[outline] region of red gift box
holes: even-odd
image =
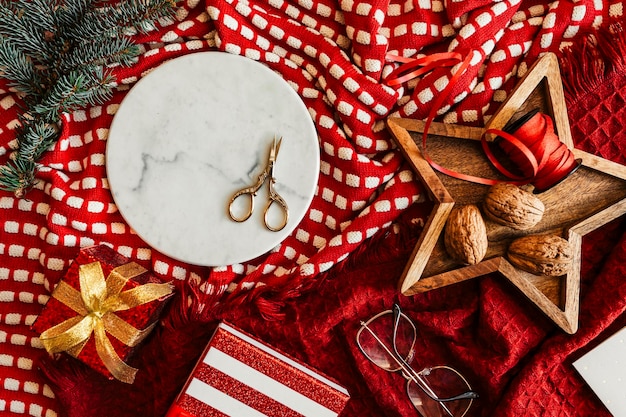
[[[336,416],[341,412],[349,398],[347,390],[325,376],[296,360],[276,350],[248,334],[225,323],[220,323],[185,386],[170,409],[166,417],[221,417],[225,416],[242,417],[280,416],[289,417],[329,417]]]
[[[128,383],[133,383],[136,370],[125,363],[135,352],[138,345],[153,328],[167,301],[171,297],[173,288],[139,265],[104,245],[83,248],[53,292],[42,312],[33,325],[33,329],[38,332],[45,348],[51,353],[66,352],[110,379],[118,379]]]

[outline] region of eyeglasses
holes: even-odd
[[[416,409],[423,417],[464,417],[478,394],[472,390],[467,380],[456,370],[448,366],[438,366],[428,367],[418,372],[409,365],[414,356],[417,333],[415,324],[402,312],[397,304],[391,309],[378,314],[366,322],[361,321],[361,327],[357,333],[356,340],[360,350],[369,360],[379,367],[390,372],[400,371],[407,382],[406,390],[409,398]]]

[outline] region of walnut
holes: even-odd
[[[507,255],[510,262],[515,266],[526,271],[537,275],[560,276],[568,273],[573,262],[573,256],[571,248],[568,241],[558,236],[552,235],[531,235],[515,239],[509,247]]]
[[[447,220],[444,233],[444,244],[449,255],[458,262],[471,265],[479,263],[484,257],[487,251],[488,243],[486,228],[480,212],[477,206],[471,204],[453,208]]]
[[[523,230],[531,228],[537,224],[541,219],[544,213],[545,207],[542,201],[531,193],[524,190],[512,184],[504,183],[500,183],[491,187],[482,206],[486,217],[490,220],[517,230]]]

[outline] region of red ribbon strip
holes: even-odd
[[[418,58],[407,58],[392,54],[387,54],[387,59],[391,61],[400,62],[406,64],[400,66],[394,70],[386,77],[386,81],[389,86],[396,86],[427,73],[438,67],[454,66],[463,60],[461,54],[453,52],[447,52],[443,53],[436,53]],[[420,68],[415,70],[415,68]]]

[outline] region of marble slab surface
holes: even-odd
[[[305,105],[295,91],[277,74],[262,64],[247,58],[220,52],[200,52],[173,59],[161,65],[143,78],[130,90],[117,111],[109,133],[106,155],[107,174],[114,200],[123,217],[139,236],[155,249],[178,260],[198,265],[219,266],[245,262],[272,250],[293,231],[307,212],[316,189],[319,172],[319,145],[314,125]],[[263,210],[267,201],[267,184],[260,190],[255,203],[255,211],[246,222],[237,223],[228,216],[228,202],[235,191],[254,183],[266,164],[269,148],[275,135],[283,138],[275,167],[276,190],[289,205],[289,222],[279,233],[266,230],[263,221]]]

